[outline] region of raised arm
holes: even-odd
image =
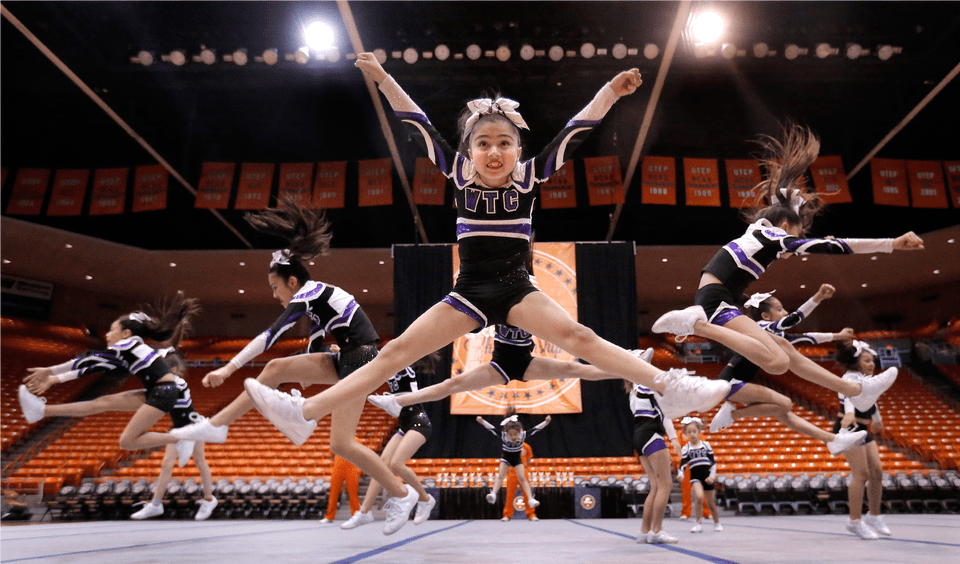
[[[499,437],[499,435],[496,430],[496,427],[488,422],[480,416],[476,417],[477,422],[481,424],[485,428],[493,434]]]

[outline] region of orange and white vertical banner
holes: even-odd
[[[541,185],[540,191],[541,205],[542,209],[574,208],[577,204],[576,200],[575,177],[574,161],[570,159],[558,170],[553,172],[546,182]]]
[[[234,208],[240,210],[260,210],[268,208],[275,165],[271,163],[242,163]]]
[[[579,379],[537,380],[529,382],[514,380],[505,385],[498,385],[474,391],[452,394],[451,399],[451,414],[503,415],[508,405],[513,405],[519,412],[539,414],[578,413],[583,412]],[[575,243],[534,243],[533,248],[533,273],[538,288],[553,299],[577,320],[576,256]],[[477,333],[470,333],[454,341],[453,362],[453,375],[457,376],[476,367],[490,362],[494,343],[494,327],[490,326]],[[573,356],[554,345],[534,336],[534,355],[574,362]],[[459,272],[459,256],[457,250],[453,252],[455,277]]]
[[[906,165],[911,195],[912,206],[916,208],[949,208],[947,193],[940,161],[906,161]]]
[[[443,205],[445,196],[446,181],[447,179],[439,168],[429,158],[419,157],[416,160],[414,182],[413,186],[414,198],[414,203],[420,205]]]
[[[950,200],[955,210],[960,208],[960,161],[945,161],[943,164],[945,171],[945,179]]]
[[[89,215],[104,215],[121,214],[124,210],[129,172],[129,168],[113,168],[109,169],[99,169],[95,171],[89,210]]]
[[[756,186],[763,180],[758,159],[725,159],[730,207],[735,208],[750,207],[756,204]]]
[[[649,204],[676,205],[676,174],[675,159],[671,157],[648,156],[643,159],[641,169],[641,204]]]
[[[850,203],[852,200],[846,175],[841,156],[819,156],[810,167],[811,173],[817,196],[824,202],[829,204],[838,203]]]
[[[345,191],[346,161],[337,161],[333,162],[318,162],[317,171],[313,189],[312,202],[312,208],[334,209],[345,208]]]
[[[167,196],[169,173],[161,164],[135,167],[133,199],[132,204],[132,211],[137,212],[163,210],[167,208]]]
[[[6,212],[11,215],[39,215],[50,179],[50,169],[19,169],[12,190],[12,194]]]
[[[313,163],[281,163],[279,171],[279,180],[277,200],[282,201],[289,200],[304,208],[312,206],[312,185]]]
[[[618,156],[610,156],[608,157],[584,158],[585,174],[590,206],[616,204],[621,204],[625,202],[622,178]]]
[[[685,180],[686,206],[706,206],[717,207],[721,205],[720,196],[718,163],[716,159],[683,158]]]
[[[54,216],[75,216],[81,214],[84,199],[89,179],[89,170],[66,169],[56,171],[51,191],[51,197],[47,209],[47,215]]]
[[[382,159],[364,160],[359,161],[359,196],[358,203],[360,207],[392,205],[392,194],[393,190],[392,181],[392,164],[389,158]]]
[[[874,200],[874,204],[905,207],[910,206],[905,161],[892,159],[875,159],[871,159],[871,170]]]
[[[195,207],[199,208],[228,209],[235,168],[235,163],[205,162],[202,166],[201,176],[198,184]]]

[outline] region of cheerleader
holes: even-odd
[[[730,426],[738,419],[749,417],[772,416],[790,429],[824,442],[831,454],[837,455],[860,443],[865,436],[865,432],[852,432],[844,428],[832,433],[823,430],[792,412],[793,403],[789,398],[770,389],[751,382],[761,369],[741,355],[735,355],[721,373],[720,378],[731,382],[733,391],[710,423],[710,432],[715,433]],[[833,296],[836,288],[824,283],[817,292],[795,312],[788,314],[779,300],[770,293],[754,293],[745,303],[748,314],[763,329],[796,344],[810,344],[853,339],[853,329],[847,328],[838,333],[819,333],[787,334],[786,330],[796,326],[815,309],[820,302]],[[733,402],[746,405],[738,410]]]
[[[423,142],[426,153],[456,185],[458,246],[461,269],[453,291],[413,322],[401,335],[387,344],[377,358],[337,384],[303,402],[287,394],[265,389],[255,405],[282,428],[310,431],[315,421],[355,398],[367,396],[391,376],[424,355],[444,347],[458,337],[491,324],[509,324],[549,341],[605,372],[639,383],[658,391],[672,390],[688,410],[706,410],[720,402],[729,390],[727,382],[691,376],[683,370],[660,371],[578,323],[554,301],[534,287],[525,266],[529,260],[532,210],[540,184],[556,171],[619,98],[634,93],[642,81],[636,68],[616,75],[537,157],[521,161],[520,129],[528,128],[517,110],[518,103],[502,98],[469,101],[461,119],[461,142],[458,150],[451,149],[420,109],[378,63],[373,53],[360,53],[355,64],[370,79],[378,83],[399,119]],[[263,388],[253,381],[248,385]]]
[[[402,409],[398,415],[399,428],[384,447],[381,457],[385,464],[405,482],[416,490],[419,496],[414,517],[414,524],[419,525],[429,519],[432,510],[437,500],[425,490],[415,472],[406,464],[432,434],[432,426],[429,418],[420,404],[414,404]],[[439,364],[440,356],[436,353],[432,353],[389,379],[388,383],[391,394],[402,397],[418,390],[417,373],[434,373]],[[360,509],[347,521],[341,525],[341,529],[352,529],[371,522],[375,519],[370,511],[382,488],[374,479],[369,485]]]
[[[664,418],[657,401],[660,395],[647,388],[625,381],[625,390],[628,394],[630,407],[634,415],[633,445],[650,483],[650,489],[643,507],[641,532],[636,537],[637,542],[655,544],[677,543],[678,539],[668,534],[661,528],[666,507],[668,503],[673,484],[671,458],[666,448],[665,437],[669,437],[675,451],[679,453],[681,449],[672,421]]]
[[[695,513],[696,523],[691,530],[692,533],[702,533],[703,505],[704,498],[714,520],[714,532],[721,532],[723,528],[719,521],[719,515],[715,502],[716,463],[711,446],[705,441],[701,440],[701,434],[703,427],[702,421],[696,417],[685,417],[681,422],[683,430],[689,441],[681,450],[681,463],[678,477],[682,481],[686,467],[689,467],[692,487],[692,502]]]
[[[203,379],[204,386],[217,387],[240,368],[276,343],[280,336],[303,318],[311,322],[308,354],[270,360],[257,378],[245,381],[246,391],[212,418],[173,432],[179,438],[216,443],[225,442],[229,425],[252,408],[256,397],[287,382],[297,382],[305,387],[314,384],[334,384],[376,357],[379,338],[371,322],[353,296],[338,287],[311,279],[304,262],[328,252],[331,238],[330,225],[322,212],[302,208],[285,199],[278,209],[247,215],[246,219],[256,230],[287,239],[288,247],[273,253],[267,276],[268,285],[285,311],[273,325],[250,342],[224,366],[207,374]],[[385,487],[389,496],[384,534],[392,534],[403,526],[418,498],[417,490],[403,484],[373,451],[354,440],[364,403],[362,398],[341,401],[332,411],[330,447],[332,451],[354,464]],[[316,420],[296,430],[281,426],[285,435],[297,445],[303,445],[316,426]],[[339,347],[339,352],[331,353],[321,352],[324,334],[331,332]],[[304,401],[297,389],[291,398],[299,404]],[[259,383],[259,388],[252,387],[250,383]]]
[[[528,502],[529,507],[534,508],[538,507],[540,503],[534,498],[528,482],[521,457],[521,450],[525,440],[528,436],[532,436],[546,427],[551,421],[551,416],[547,415],[544,421],[532,428],[529,432],[525,431],[519,420],[516,409],[509,405],[505,416],[500,425],[502,429],[499,434],[502,444],[502,451],[498,474],[490,492],[485,496],[488,503],[495,504],[497,500],[497,495],[509,468],[513,468],[516,474],[518,483]],[[478,415],[476,421],[493,434],[498,435],[497,428]]]
[[[877,406],[873,405],[866,409],[857,408],[849,399],[840,394],[840,411],[834,425],[834,430],[851,427],[868,433],[863,441],[846,452],[844,456],[851,470],[851,478],[848,488],[849,520],[846,525],[847,530],[866,540],[877,540],[879,535],[890,536],[891,532],[880,514],[883,489],[882,482],[882,467],[878,447],[873,434],[883,430],[883,423]],[[858,381],[874,377],[876,352],[865,342],[854,340],[848,344],[838,343],[837,361],[845,369],[844,380]],[[869,512],[861,517],[865,489],[866,489]]]
[[[882,374],[875,378],[858,381],[845,381],[803,356],[784,338],[770,333],[742,313],[736,305],[750,283],[759,277],[773,261],[779,258],[812,253],[838,254],[891,252],[895,250],[923,250],[923,240],[911,231],[894,239],[860,239],[808,238],[803,235],[823,206],[815,196],[807,193],[803,174],[818,156],[819,140],[810,130],[796,126],[787,126],[782,141],[767,137],[765,144],[767,177],[757,187],[758,197],[768,205],[744,211],[750,225],[742,236],[723,246],[703,269],[694,306],[665,314],[654,323],[653,332],[674,334],[681,338],[693,334],[722,343],[771,374],[782,374],[789,369],[802,378],[847,396],[858,409],[868,409],[894,381],[896,375]]]

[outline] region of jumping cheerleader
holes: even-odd
[[[823,430],[792,412],[793,403],[789,398],[770,389],[751,382],[761,369],[740,355],[735,355],[719,377],[732,383],[732,392],[711,422],[710,431],[715,433],[732,425],[737,418],[772,416],[790,429],[824,442],[831,454],[837,455],[856,444],[860,443],[865,436],[865,432],[851,432],[847,429],[836,430],[832,433]],[[821,333],[787,334],[786,330],[795,326],[813,311],[820,302],[833,296],[836,288],[824,283],[817,292],[795,312],[788,314],[778,299],[772,297],[772,293],[754,294],[745,303],[749,315],[762,328],[794,344],[820,343],[837,340],[848,340],[853,338],[853,329],[847,328],[838,333]],[[745,404],[743,408],[736,409],[733,402]]]
[[[528,482],[521,457],[521,450],[524,442],[528,436],[532,436],[547,426],[551,420],[551,416],[547,415],[544,421],[532,428],[529,433],[523,429],[518,417],[516,409],[512,406],[508,406],[505,418],[500,423],[502,429],[499,434],[502,444],[502,451],[498,474],[490,492],[486,496],[487,503],[495,504],[497,500],[497,495],[510,467],[514,468],[520,488],[528,500],[529,507],[534,508],[539,507],[539,501],[534,498]],[[497,429],[480,416],[476,416],[477,422],[493,434],[498,437]]]
[[[771,374],[782,374],[789,369],[804,379],[846,395],[858,409],[868,409],[893,382],[896,376],[888,373],[860,381],[843,380],[802,355],[784,338],[770,333],[742,314],[736,305],[750,283],[759,277],[774,260],[794,254],[820,253],[835,254],[891,252],[895,250],[923,250],[923,240],[911,231],[894,239],[864,239],[806,238],[802,236],[822,207],[816,196],[806,193],[804,174],[819,154],[819,140],[810,130],[796,126],[787,126],[783,142],[767,137],[765,144],[767,178],[757,186],[757,192],[769,205],[748,212],[749,227],[741,237],[723,246],[702,271],[695,306],[665,314],[652,326],[655,333],[669,332],[681,337],[694,334],[725,345]]]

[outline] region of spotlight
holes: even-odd
[[[535,54],[535,50],[531,45],[527,44],[522,44],[520,51],[520,55],[521,59],[527,61],[532,60]]]
[[[324,51],[330,48],[334,44],[335,38],[334,30],[328,23],[321,21],[313,21],[304,28],[304,40],[308,46],[315,51]]]
[[[564,49],[556,44],[549,49],[548,54],[549,57],[552,61],[557,62],[563,59],[564,55]]]
[[[821,43],[816,46],[815,53],[818,58],[823,59],[827,58],[828,56],[837,54],[840,49],[831,47],[829,43]]]
[[[149,66],[153,64],[154,60],[154,55],[148,51],[142,50],[136,55],[135,61],[144,66]]]
[[[403,51],[403,59],[406,63],[410,64],[414,64],[419,58],[419,54],[415,48],[409,47]]]
[[[182,50],[179,49],[171,51],[168,55],[162,55],[162,60],[169,62],[177,66],[183,66],[186,62],[186,53]]]
[[[495,55],[498,60],[502,62],[506,62],[510,59],[511,53],[510,49],[505,45],[500,45],[496,50]]]
[[[262,56],[263,62],[269,65],[275,65],[278,61],[278,49],[274,48],[263,50]]]
[[[643,53],[645,57],[649,60],[655,59],[659,54],[659,47],[655,44],[649,43],[645,45]]]
[[[885,61],[889,60],[893,54],[898,54],[902,53],[902,47],[896,47],[889,45],[880,45],[877,49],[876,53],[879,59]]]
[[[615,59],[620,60],[626,57],[627,53],[627,47],[622,43],[618,43],[613,46],[612,50],[612,54]]]
[[[737,48],[735,44],[731,43],[726,43],[722,45],[720,52],[722,57],[726,59],[731,60],[736,57],[737,52]]]
[[[699,42],[710,43],[717,40],[723,31],[724,25],[723,19],[717,14],[713,12],[706,12],[697,16],[692,25],[692,29],[694,36]]]
[[[766,57],[769,52],[769,46],[765,43],[761,42],[753,45],[753,53],[756,58],[762,58]]]
[[[435,48],[434,53],[435,57],[440,61],[444,61],[448,59],[450,55],[450,50],[448,46],[444,44],[440,44]]]
[[[340,53],[338,47],[330,47],[324,51],[323,54],[325,58],[328,62],[337,62],[340,58]]]
[[[385,50],[381,48],[378,48],[373,51],[375,58],[381,65],[386,63],[387,59],[387,54]]]
[[[846,48],[845,53],[846,57],[851,60],[855,60],[863,53],[863,49],[861,45],[856,43],[849,43]]]
[[[294,60],[299,64],[304,65],[310,60],[309,49],[307,46],[301,46],[295,51],[294,56]]]
[[[596,48],[593,44],[588,42],[583,44],[580,49],[580,54],[583,58],[588,59],[592,58],[596,53]]]
[[[475,60],[479,59],[482,54],[481,48],[476,44],[472,44],[467,47],[466,51],[467,57],[471,60]]]
[[[241,48],[236,50],[232,54],[232,60],[236,65],[241,66],[246,65],[248,61],[248,57],[246,49]]]
[[[216,54],[214,50],[209,48],[203,47],[198,57],[197,58],[198,62],[201,62],[207,65],[213,65],[216,61]]]
[[[808,53],[808,49],[800,47],[794,44],[788,44],[784,50],[784,57],[789,60],[795,60],[798,56],[802,55],[806,55]]]

